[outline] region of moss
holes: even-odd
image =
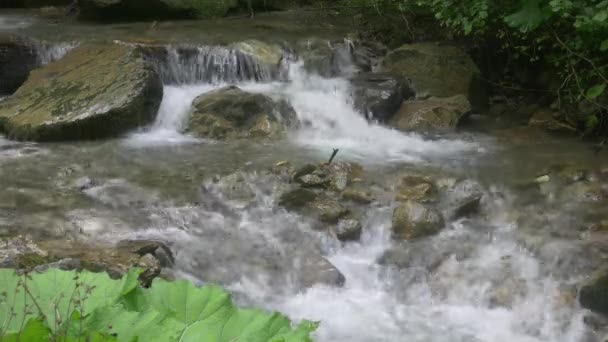
[[[51,257],[47,257],[40,255],[36,253],[26,253],[18,256],[16,262],[19,269],[31,269],[38,266],[50,263],[56,261],[56,259]]]

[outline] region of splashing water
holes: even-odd
[[[456,152],[471,152],[475,153],[484,151],[475,143],[454,139],[426,140],[417,134],[401,132],[369,122],[354,109],[349,81],[341,78],[329,79],[307,73],[303,68],[302,62],[289,65],[289,80],[285,82],[249,82],[257,74],[264,76],[265,72],[254,72],[251,76],[244,75],[238,76],[243,62],[233,50],[225,49],[217,51],[213,48],[198,48],[192,57],[186,59],[175,49],[168,49],[168,63],[156,66],[170,83],[204,82],[191,84],[165,86],[165,92],[156,123],[147,133],[132,136],[130,142],[143,147],[148,143],[156,145],[169,144],[192,141],[192,138],[182,136],[183,123],[187,118],[192,100],[201,93],[224,86],[227,81],[249,91],[262,93],[272,96],[286,98],[293,106],[304,128],[290,134],[290,141],[296,145],[318,151],[324,155],[333,148],[338,148],[350,157],[368,162],[417,161],[428,159],[450,157]],[[254,62],[247,62],[245,70],[257,70]],[[269,81],[271,77],[260,77],[261,81]]]
[[[62,58],[64,56],[70,51],[77,47],[78,43],[74,42],[70,42],[52,43],[41,42],[36,45],[39,64],[44,65]]]

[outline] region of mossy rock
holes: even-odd
[[[138,49],[123,44],[87,44],[73,50],[63,58],[33,71],[25,83],[8,99],[0,103],[0,118],[4,132],[11,138],[23,140],[50,141],[95,139],[116,136],[129,130],[153,122],[162,98],[163,90],[161,80],[154,70],[144,61]]]
[[[406,44],[390,52],[384,61],[384,67],[387,72],[399,76],[406,85],[411,81],[411,85],[418,96],[422,95],[438,97],[448,97],[461,94],[465,94],[469,100],[476,106],[485,102],[483,89],[479,85],[478,77],[480,72],[470,56],[458,47],[430,42],[426,43]]]
[[[433,97],[426,99],[405,101],[395,116],[391,119],[390,124],[397,129],[405,131],[420,131],[424,132],[445,131],[455,130],[463,117],[471,111],[471,106],[465,95],[457,95],[452,97],[440,98]]]
[[[444,224],[443,218],[439,212],[432,207],[413,201],[407,201],[397,207],[393,214],[392,223],[393,237],[398,239],[411,240],[436,234],[443,228]]]
[[[218,139],[243,138],[276,138],[281,136],[287,128],[298,126],[295,110],[284,100],[275,100],[265,95],[246,92],[235,86],[229,86],[200,95],[193,102],[194,108],[189,120],[187,132],[200,137],[206,137]]]
[[[144,19],[197,18],[204,18],[221,17],[226,15],[230,9],[234,8],[238,5],[237,0],[80,0],[79,5],[81,9],[81,16],[86,19],[105,20],[115,21],[116,20]]]

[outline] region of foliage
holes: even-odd
[[[499,54],[507,55],[507,70],[513,72],[514,68],[525,65],[531,69],[552,68],[557,76],[550,90],[554,92],[563,107],[584,101],[591,105],[592,110],[585,110],[585,116],[573,118],[575,124],[582,128],[590,123],[599,123],[608,110],[608,14],[608,0],[354,0],[342,1],[343,5],[356,2],[364,16],[368,17],[375,12],[383,17],[379,25],[386,27],[387,13],[401,13],[404,20],[398,17],[393,20],[399,27],[393,30],[393,35],[416,31],[413,27],[419,17],[431,16],[449,31],[448,37],[459,36],[473,40],[479,47],[490,41],[498,43],[499,49],[492,49],[493,57]],[[416,36],[411,35],[410,40],[419,40]],[[596,119],[588,119],[589,114]]]
[[[232,302],[230,295],[219,287],[211,286],[199,288],[186,281],[169,282],[157,278],[149,289],[138,287],[139,269],[133,269],[121,279],[115,280],[103,273],[65,271],[54,269],[41,273],[18,275],[12,270],[0,269],[0,341],[30,341],[34,342],[67,341],[129,342],[134,341],[199,341],[303,342],[311,341],[310,334],[317,328],[317,323],[305,321],[292,330],[290,320],[278,313],[268,313],[260,310],[238,309]]]

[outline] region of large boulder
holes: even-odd
[[[398,206],[393,213],[392,226],[393,236],[398,239],[410,240],[418,238],[432,235],[440,231],[444,225],[444,221],[440,213],[434,208],[415,201],[406,201]]]
[[[16,139],[46,141],[92,139],[116,136],[129,130],[152,122],[156,115],[163,93],[162,83],[155,71],[146,63],[137,49],[121,44],[84,45],[73,50],[63,58],[33,71],[25,83],[8,99],[0,103],[0,124],[8,136]]]
[[[468,54],[457,47],[435,43],[418,43],[404,45],[388,54],[384,61],[385,70],[400,77],[405,82],[410,82],[418,96],[448,97],[461,94],[465,94],[470,101],[475,105],[484,101],[481,87],[476,80],[479,70]]]
[[[200,95],[193,102],[194,108],[189,120],[187,131],[199,137],[208,137],[217,139],[236,138],[274,138],[279,136],[288,128],[297,126],[298,121],[294,109],[284,100],[275,100],[265,95],[246,92],[235,86],[229,86]]]
[[[407,131],[421,131],[425,132],[434,131],[447,131],[454,130],[462,118],[471,111],[471,106],[465,95],[457,95],[452,97],[442,98],[436,98],[432,97],[427,99],[406,101],[404,102],[396,115],[391,119],[390,124],[397,129]]]
[[[21,86],[27,78],[30,71],[36,67],[38,63],[38,59],[34,43],[28,39],[13,34],[0,33],[0,94],[11,94]]]
[[[404,94],[404,89],[398,79],[386,73],[363,73],[358,75],[351,80],[353,91],[355,107],[364,114],[369,119],[384,121],[391,118],[398,110],[404,98],[414,94],[410,91]]]
[[[160,19],[175,18],[205,18],[225,16],[230,9],[234,8],[238,5],[237,0],[80,0],[79,3],[81,16],[88,19],[106,20],[145,19],[156,18]]]

